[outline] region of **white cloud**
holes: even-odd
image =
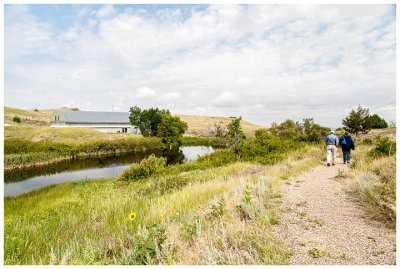
[[[152,97],[156,96],[156,92],[152,89],[148,87],[141,87],[136,90],[136,95],[134,95],[138,98],[145,98]]]
[[[238,95],[232,92],[224,92],[218,96],[213,102],[214,105],[218,107],[233,107],[240,104],[240,101]],[[242,101],[244,101],[243,99]]]
[[[59,100],[74,100],[83,109],[110,110],[112,103],[122,111],[127,111],[131,105],[168,108],[174,113],[221,115],[237,114],[259,123],[266,124],[292,117],[297,120],[307,117],[313,117],[322,124],[339,125],[350,108],[362,104],[371,107],[371,114],[378,110],[386,120],[395,120],[395,20],[387,15],[394,6],[382,5],[318,5],[296,6],[287,5],[211,6],[202,10],[191,10],[188,17],[183,19],[185,12],[179,9],[168,8],[160,10],[154,15],[150,11],[131,8],[118,13],[111,5],[104,6],[94,14],[85,7],[76,16],[89,16],[86,24],[75,23],[62,32],[51,23],[42,21],[31,14],[26,6],[13,5],[5,11],[5,104],[20,107],[24,105],[49,107]],[[28,92],[32,95],[32,99],[21,101]],[[87,103],[96,100],[97,109]],[[43,88],[48,92],[47,98],[43,98]]]
[[[97,17],[102,18],[108,17],[114,15],[116,12],[113,7],[112,5],[106,5],[104,6],[100,9],[99,10],[96,15]]]
[[[166,93],[161,95],[159,99],[161,102],[165,102],[166,103],[171,102],[180,98],[181,96],[182,95],[178,92],[168,92]]]

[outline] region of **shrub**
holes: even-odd
[[[21,123],[21,120],[19,116],[14,116],[13,119],[14,122]]]
[[[378,137],[377,140],[376,145],[369,153],[370,156],[377,157],[386,156],[395,155],[396,151],[396,143],[395,141],[391,141],[388,137],[383,137],[385,138]]]
[[[366,138],[362,140],[361,143],[361,144],[366,145],[372,145],[373,143],[372,139],[368,138]]]
[[[212,210],[211,215],[212,215],[217,218],[221,218],[228,212],[227,207],[226,201],[223,195],[218,202],[217,204],[213,204],[211,207]]]
[[[119,178],[119,179],[127,181],[136,181],[140,179],[145,178],[154,174],[160,173],[161,171],[165,169],[166,165],[166,158],[162,157],[158,158],[153,154],[148,157],[144,159],[139,163],[135,163],[131,164],[131,166],[123,171]]]
[[[38,112],[40,111],[36,108],[35,107],[34,112]]]
[[[313,118],[305,118],[302,123],[298,122],[293,122],[295,121],[289,119],[285,121],[278,125],[276,122],[272,123],[271,128],[267,131],[275,137],[282,140],[291,140],[299,142],[303,141],[304,142],[317,142],[323,140],[327,134],[329,134],[330,129],[326,127],[323,127],[315,123]]]
[[[163,257],[166,249],[165,244],[167,239],[166,228],[162,225],[153,223],[141,229],[139,228],[137,235],[136,234],[134,238],[125,243],[131,247],[122,250],[121,263],[129,265],[154,265],[159,264]]]
[[[202,227],[202,223],[203,221],[201,217],[197,216],[195,216],[192,223],[187,223],[186,221],[180,229],[182,231],[181,236],[185,241],[189,241],[192,242],[194,237],[199,235],[201,231]]]
[[[270,134],[268,130],[257,130],[255,134],[256,138],[252,140],[247,140],[243,143],[239,149],[238,153],[241,159],[247,161],[251,161],[258,162],[264,164],[272,164],[282,159],[286,152],[290,151],[289,150],[298,148],[302,145],[291,140],[287,139],[281,140],[277,138]]]

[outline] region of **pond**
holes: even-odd
[[[167,165],[181,164],[185,162],[194,160],[201,156],[212,153],[215,149],[209,146],[186,146],[170,150],[163,150],[139,152],[110,156],[105,156],[97,158],[78,158],[64,161],[50,165],[41,167],[32,167],[27,169],[4,172],[4,196],[16,196],[34,189],[54,184],[85,179],[108,178],[117,176],[119,174],[133,162],[139,162],[149,155],[154,154],[158,157],[167,157]]]

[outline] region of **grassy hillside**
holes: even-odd
[[[21,109],[4,106],[4,123],[12,125],[18,125],[14,122],[12,120],[15,115],[21,118],[21,123],[31,126],[50,126],[51,118],[52,113],[56,110],[72,110],[73,108],[63,107],[54,109],[38,110],[37,112],[33,109]]]
[[[382,129],[374,129],[370,130],[367,134],[360,134],[359,137],[361,139],[370,138],[370,139],[374,138],[378,136],[385,137],[389,137],[394,140],[396,139],[396,128],[392,127],[388,128]]]
[[[227,117],[219,117],[205,116],[183,115],[176,115],[183,121],[188,122],[188,130],[186,131],[186,135],[191,136],[209,136],[210,132],[212,132],[216,124],[218,125],[227,126],[234,119]],[[254,136],[254,131],[261,128],[265,128],[267,127],[258,125],[242,120],[241,123],[243,130],[247,136]]]
[[[39,110],[37,113],[32,109],[23,109],[13,108],[5,106],[4,109],[4,123],[12,125],[26,125],[34,127],[41,127],[50,126],[51,118],[52,113],[56,110],[70,110],[74,109],[65,107],[54,109]],[[188,122],[188,129],[185,135],[188,136],[210,136],[210,132],[214,130],[216,124],[226,127],[232,120],[231,118],[227,117],[196,116],[188,115],[176,115],[183,121]],[[255,130],[265,127],[242,120],[241,125],[247,136],[254,136]],[[21,124],[16,123],[11,120],[15,116],[19,116],[21,119]]]

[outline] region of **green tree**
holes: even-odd
[[[304,141],[313,142],[317,142],[322,140],[329,133],[330,129],[330,128],[325,127],[321,126],[320,125],[315,123],[313,118],[306,118],[304,119],[303,120],[302,127],[302,131],[304,135]]]
[[[161,138],[161,141],[163,145],[171,148],[172,147],[176,147],[180,145],[181,143],[181,139],[185,131],[187,130],[188,126],[186,122],[181,121],[179,117],[176,117],[168,115],[163,115],[157,131],[157,136]]]
[[[240,122],[242,118],[243,117],[241,117],[234,119],[228,126],[228,132],[227,136],[230,141],[231,146],[233,150],[237,153],[238,151],[238,147],[241,141],[246,138],[244,133],[241,127]]]
[[[138,127],[140,131],[143,136],[156,136],[158,128],[162,120],[163,116],[170,115],[169,110],[160,110],[157,108],[152,108],[145,110],[143,110],[137,106],[135,106],[130,108],[130,114],[129,118],[132,125]]]
[[[382,118],[379,115],[375,114],[370,117],[371,124],[371,128],[373,129],[377,129],[388,128],[388,123]]]
[[[371,128],[371,118],[369,115],[369,109],[367,108],[363,108],[359,105],[357,109],[358,110],[352,110],[349,115],[342,120],[342,124],[343,124],[345,130],[351,133],[355,133],[356,138],[359,132],[367,133]]]

